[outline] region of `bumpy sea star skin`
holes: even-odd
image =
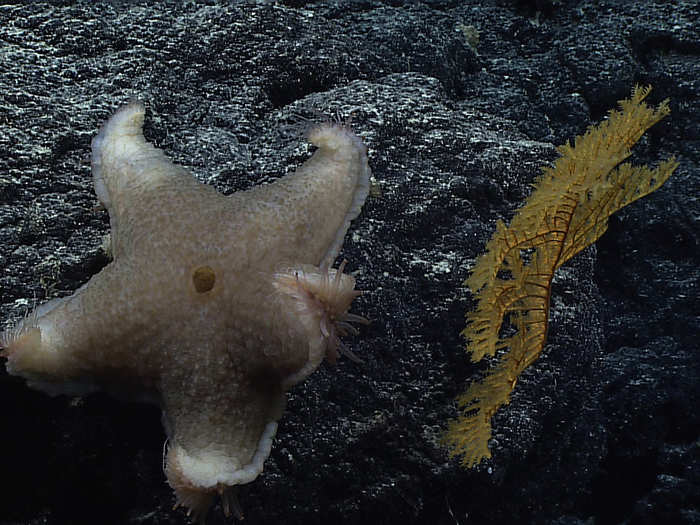
[[[346,312],[357,294],[352,277],[330,268],[340,248],[350,221],[357,216],[368,192],[370,175],[365,146],[347,127],[331,123],[317,124],[307,134],[319,150],[295,173],[263,186],[225,197],[169,161],[162,152],[146,142],[142,134],[144,105],[133,101],[111,116],[92,143],[92,169],[96,193],[110,214],[112,262],[71,296],[52,300],[34,310],[23,322],[1,335],[8,372],[25,377],[29,385],[51,393],[79,393],[99,389],[160,404],[169,441],[165,472],[180,504],[186,506],[201,521],[217,492],[223,496],[224,510],[239,513],[232,487],[252,481],[259,475],[268,456],[285,401],[284,391],[313,373],[326,354],[332,361],[344,348],[338,337],[355,329],[347,323],[364,319]]]

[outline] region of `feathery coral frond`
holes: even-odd
[[[664,161],[655,169],[623,163],[631,154],[630,150],[646,130],[670,113],[667,100],[654,109],[643,102],[651,88],[635,87],[630,98],[619,102],[620,110],[610,110],[607,120],[589,128],[584,135],[576,137],[574,145],[566,144],[558,148],[561,156],[552,167],[545,167],[535,183],[533,192],[507,226],[501,221],[497,222],[496,230],[465,283],[477,297],[477,309],[467,315],[468,324],[461,334],[469,341],[468,349],[474,362],[504,350],[497,365],[481,380],[472,384],[457,401],[462,413],[458,419],[451,422],[443,440],[452,456],[461,456],[463,465],[470,468],[489,456],[488,442],[491,436],[491,418],[502,405],[506,404],[520,374],[539,357],[546,339],[552,278],[558,268],[576,254],[594,242],[606,231],[608,217],[621,208],[657,189],[666,181],[678,165],[674,158]],[[502,331],[505,322],[511,329]]]

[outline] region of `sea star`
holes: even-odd
[[[82,393],[102,388],[119,396],[155,402],[162,407],[169,444],[165,472],[179,504],[188,507],[195,520],[203,520],[216,494],[221,494],[225,513],[241,513],[232,487],[253,481],[262,471],[285,404],[285,391],[311,374],[326,355],[332,362],[345,349],[338,337],[356,330],[348,323],[365,319],[347,312],[356,295],[354,278],[331,268],[351,220],[357,215],[368,193],[370,173],[365,146],[346,126],[336,123],[316,124],[309,130],[308,139],[319,148],[297,172],[269,184],[226,196],[201,183],[145,140],[142,131],[145,109],[140,102],[132,102],[115,112],[92,142],[92,170],[96,194],[110,214],[112,262],[69,297],[54,299],[40,306],[15,327],[3,333],[1,342],[8,372],[26,378],[30,386],[52,393]]]

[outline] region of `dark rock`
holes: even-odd
[[[109,262],[100,245],[109,225],[106,213],[98,209],[89,170],[89,144],[103,120],[132,96],[147,103],[146,137],[224,194],[276,178],[308,158],[310,148],[300,145],[299,120],[323,115],[349,117],[367,144],[378,188],[351,229],[342,253],[365,293],[354,309],[374,321],[348,344],[365,362],[325,366],[292,393],[264,474],[239,492],[248,524],[663,523],[700,523],[698,313],[699,305],[700,11],[696,2],[543,1],[533,2],[472,1],[356,2],[89,2],[5,3],[0,10],[0,320],[21,317],[34,302],[71,293]],[[470,363],[459,334],[473,299],[462,283],[499,219],[509,219],[527,194],[540,166],[556,158],[555,148],[598,120],[637,84],[653,84],[652,103],[670,97],[672,115],[651,130],[635,150],[634,162],[651,163],[675,153],[682,164],[662,189],[617,213],[601,240],[563,267],[554,280],[549,341],[540,359],[521,376],[510,403],[494,417],[493,459],[468,472],[447,459],[437,440],[448,419],[455,415],[453,399],[483,367]],[[75,399],[38,394],[4,372],[0,375],[2,472],[6,488],[0,492],[0,524],[186,523],[160,470],[164,437],[156,408],[96,395]],[[226,523],[219,508],[214,508],[207,523]]]

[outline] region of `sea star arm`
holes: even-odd
[[[159,354],[150,350],[159,342],[153,339],[157,323],[150,330],[143,323],[149,312],[157,310],[163,294],[143,294],[151,286],[135,273],[130,275],[131,265],[127,258],[119,267],[111,263],[70,296],[53,299],[38,307],[15,327],[3,333],[0,345],[7,360],[6,367],[9,372],[26,378],[30,386],[52,394],[82,394],[102,388],[120,396],[141,400],[156,401]]]
[[[138,101],[132,101],[118,110],[102,127],[92,142],[91,164],[95,191],[101,203],[107,208],[110,219],[111,253],[116,261],[122,254],[137,249],[136,243],[145,239],[147,243],[176,212],[181,213],[183,207],[194,204],[202,197],[216,199],[221,197],[212,187],[199,182],[185,169],[171,162],[164,153],[145,140],[142,131],[145,113],[144,105]]]
[[[274,372],[273,363],[267,363],[264,353],[252,355],[246,361],[235,364],[224,355],[206,347],[198,349],[198,367],[204,374],[191,377],[186,369],[179,368],[169,371],[162,380],[164,423],[168,437],[168,448],[165,468],[168,481],[175,492],[178,504],[187,507],[195,519],[202,522],[215,494],[221,494],[226,501],[232,487],[253,481],[263,470],[263,464],[270,452],[278,421],[284,408],[284,392]],[[225,390],[218,389],[223,383],[229,386]]]
[[[331,266],[339,251],[350,223],[359,213],[369,191],[371,172],[367,162],[367,149],[360,139],[347,127],[341,124],[325,122],[311,127],[307,134],[309,141],[318,148],[314,155],[295,172],[268,185],[256,187],[249,191],[251,198],[248,202],[262,202],[279,206],[280,220],[274,222],[276,229],[271,231],[277,242],[276,249],[291,252],[290,257],[280,256],[282,260],[314,264],[322,267]]]

